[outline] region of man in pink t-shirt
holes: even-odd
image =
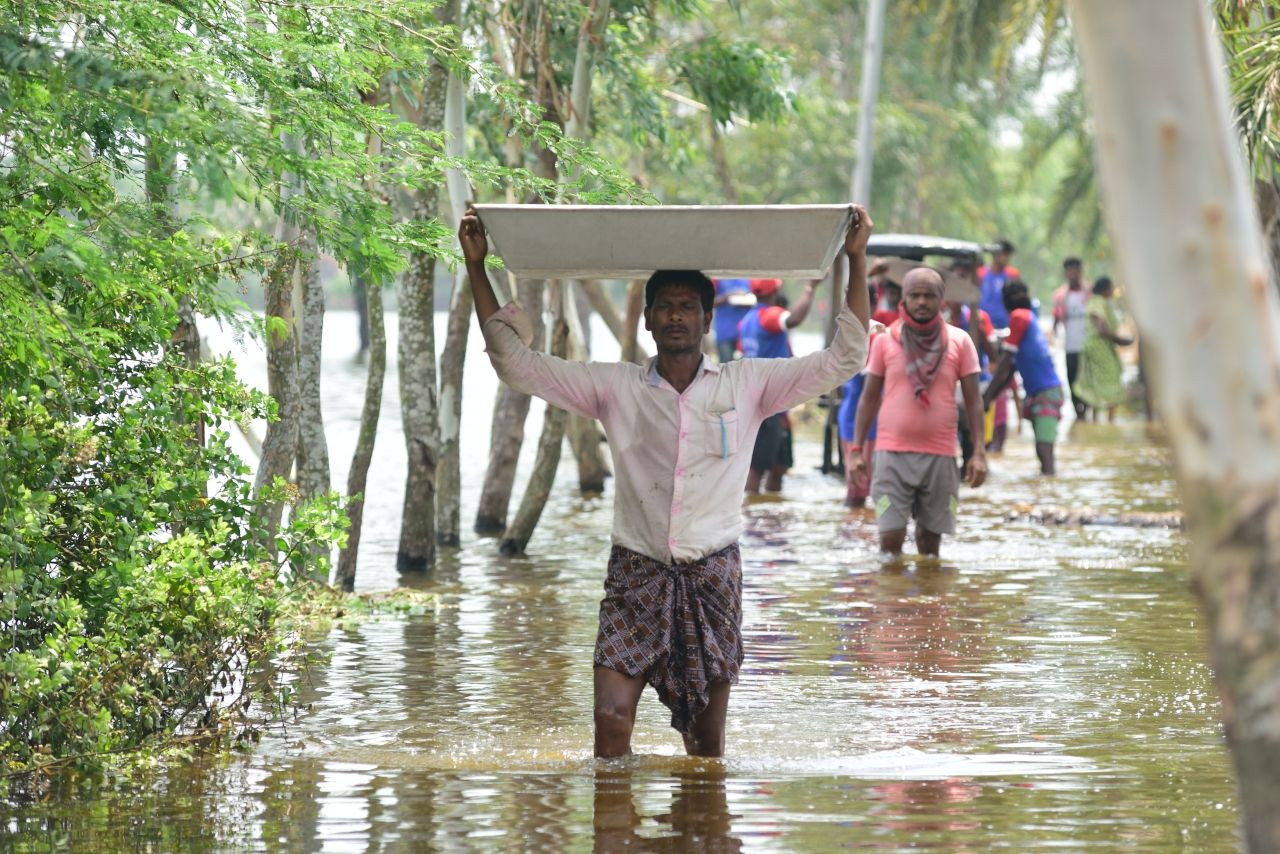
[[[901,554],[908,520],[915,516],[918,553],[937,556],[943,533],[952,533],[958,497],[956,382],[960,382],[971,435],[983,435],[983,409],[979,381],[980,363],[970,335],[946,324],[942,316],[943,280],[936,270],[920,266],[904,276],[904,295],[898,320],[871,344],[866,381],[858,409],[853,448],[859,448],[878,413],[879,421],[871,495],[877,514],[881,550],[892,555]],[[986,477],[985,450],[978,444],[966,467],[965,480],[971,487],[979,487]],[[859,455],[850,454],[855,468],[866,466]]]

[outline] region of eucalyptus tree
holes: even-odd
[[[434,563],[436,544],[436,478],[440,439],[434,322],[434,293],[437,253],[424,249],[412,252],[407,269],[398,284],[398,361],[401,414],[407,461],[397,560],[399,569],[422,569]],[[412,102],[413,121],[422,131],[443,137],[445,105],[450,73],[442,57],[432,57],[424,70],[425,77]],[[438,222],[440,183],[432,183],[413,190],[411,218],[423,223]],[[460,0],[451,0],[435,11],[439,24],[454,27],[460,10]]]
[[[1131,0],[1125,4],[1072,0],[1072,17],[1080,42],[1090,103],[1097,126],[1097,154],[1107,213],[1134,312],[1153,355],[1155,387],[1169,433],[1192,541],[1191,566],[1195,588],[1207,612],[1210,653],[1222,702],[1221,711],[1241,793],[1244,838],[1249,851],[1280,850],[1280,817],[1274,809],[1280,793],[1280,566],[1280,455],[1275,452],[1280,414],[1280,305],[1252,197],[1254,188],[1233,123],[1221,44],[1208,10],[1200,0]]]

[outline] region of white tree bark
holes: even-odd
[[[454,278],[445,343],[440,364],[440,396],[439,401],[440,457],[436,503],[436,538],[439,545],[452,547],[460,545],[460,428],[465,357],[471,322],[472,301],[471,290],[462,270],[458,270]],[[465,83],[457,74],[451,73],[447,84],[444,123],[447,136],[446,151],[451,157],[462,158],[466,152]],[[449,169],[446,174],[453,228],[457,230],[470,195],[470,188],[464,175],[458,169]],[[462,7],[456,0],[455,18],[460,18]]]
[[[321,403],[322,350],[325,303],[324,289],[319,279],[317,248],[314,235],[306,234],[302,248],[304,253],[298,261],[302,309],[298,325],[298,373],[300,413],[297,465],[297,478],[300,496],[304,501],[327,495],[331,489],[330,464]]]
[[[281,203],[276,232],[276,241],[284,247],[264,279],[265,293],[264,316],[269,321],[274,317],[283,323],[283,328],[273,332],[268,327],[265,338],[268,373],[268,393],[276,401],[278,420],[268,423],[253,490],[254,498],[261,497],[264,489],[278,478],[289,478],[297,453],[301,404],[298,392],[297,366],[298,352],[294,294],[299,261],[298,252],[302,237],[300,228],[287,212],[285,204],[302,191],[294,175],[282,175]],[[258,506],[256,511],[265,524],[264,544],[271,553],[275,553],[275,536],[283,515],[283,502],[276,501]],[[282,145],[296,152],[301,150],[302,139],[290,134],[283,134]]]
[[[1269,267],[1239,141],[1233,129],[1221,47],[1203,0],[1073,0],[1071,6],[1096,125],[1097,153],[1107,215],[1130,302],[1154,364],[1155,393],[1168,425],[1192,539],[1192,573],[1208,615],[1211,655],[1222,700],[1222,714],[1239,781],[1247,845],[1254,851],[1280,851],[1280,704],[1280,303],[1269,279]]]
[[[545,411],[542,430],[533,467],[517,512],[500,541],[500,552],[505,555],[524,554],[551,491],[560,459],[568,412],[548,404]],[[551,284],[552,325],[549,352],[564,359],[568,350],[569,334],[568,316],[574,311],[571,299],[565,299],[570,290],[554,280]]]
[[[568,113],[565,125],[566,136],[585,138],[590,136],[591,93],[593,73],[598,46],[603,40],[610,13],[611,0],[587,0],[587,13],[579,31]],[[578,467],[580,489],[586,492],[601,492],[610,473],[602,452],[603,432],[597,421],[569,414],[568,434]],[[569,358],[584,362],[589,356],[588,346],[572,296],[571,284],[566,283],[565,289],[569,306],[564,313],[569,325]]]
[[[407,455],[406,484],[396,565],[402,570],[425,570],[434,564],[436,552],[436,501],[439,445],[438,400],[434,322],[435,257],[415,251],[400,281],[398,308],[399,331],[398,358],[401,416]],[[424,129],[438,132],[443,126],[448,74],[443,66],[433,62],[427,74],[416,123]],[[412,216],[421,222],[435,219],[439,213],[439,187],[434,186],[417,189]]]
[[[340,550],[334,584],[347,592],[354,590],[362,528],[367,478],[376,441],[385,378],[386,340],[382,287],[381,283],[358,280],[353,283],[365,297],[365,328],[368,334],[368,366],[365,392],[357,443],[348,472],[346,513],[349,521],[347,545]],[[362,101],[370,107],[383,103],[381,87],[362,93]],[[375,159],[381,152],[381,138],[375,134],[366,139],[366,153]],[[378,189],[379,179],[370,173],[364,180],[365,188],[372,193]]]

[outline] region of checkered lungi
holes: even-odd
[[[741,631],[741,557],[736,542],[697,561],[669,565],[617,545],[611,549],[594,660],[595,664],[632,676],[643,675],[671,712],[671,726],[687,736],[697,715],[709,705],[709,685],[720,681],[736,684],[744,655]]]

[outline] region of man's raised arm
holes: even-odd
[[[488,252],[487,239],[482,225],[474,208],[469,205],[461,221],[459,232],[459,240],[466,264],[466,268],[477,314],[481,326],[500,308],[485,266],[485,258]]]
[[[865,330],[869,328],[870,313],[869,292],[867,282],[867,272],[866,251],[868,240],[874,225],[863,205],[853,205],[856,218],[846,235],[845,247],[849,265],[849,271],[846,303]]]
[[[782,411],[826,392],[848,380],[864,366],[867,354],[867,337],[870,319],[870,306],[866,275],[866,245],[874,225],[864,206],[854,204],[855,218],[846,235],[845,248],[849,264],[849,282],[845,299],[849,314],[841,311],[837,318],[835,335],[829,347],[809,355],[793,359],[748,360],[759,379],[761,411],[769,413]]]

